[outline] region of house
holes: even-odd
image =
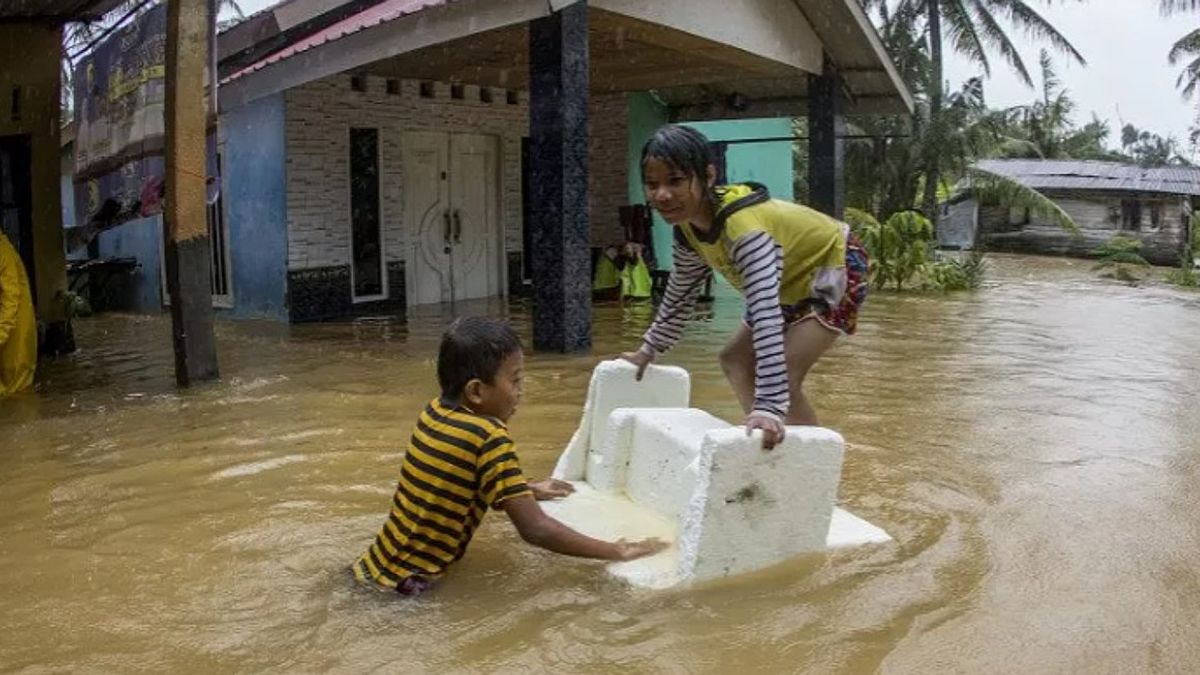
[[[43,353],[72,352],[74,344],[61,296],[67,289],[61,206],[60,121],[60,61],[63,55],[62,28],[66,22],[95,19],[119,5],[119,0],[42,0],[38,2],[0,2],[0,78],[3,106],[0,110],[0,227],[18,250],[30,279],[38,321],[46,326],[40,346]]]
[[[980,243],[989,250],[1077,256],[1086,256],[1112,237],[1120,235],[1142,242],[1141,255],[1154,264],[1175,266],[1189,249],[1191,216],[1200,203],[1200,167],[1143,167],[1110,162],[1039,160],[988,160],[977,163],[978,169],[1008,177],[1047,196],[1063,209],[1081,229],[1078,236],[1023,209],[1010,209],[999,205],[979,204],[967,193],[943,205],[938,234],[939,245],[952,248],[971,248]]]
[[[422,305],[494,297],[531,287],[540,309],[562,304],[551,316],[587,311],[586,249],[623,239],[620,206],[642,201],[637,159],[643,140],[666,121],[721,121],[723,126],[704,128],[727,153],[730,179],[753,178],[745,156],[753,141],[765,165],[787,167],[778,192],[791,197],[790,118],[808,114],[813,137],[815,196],[828,211],[840,210],[840,127],[844,114],[910,112],[912,101],[857,0],[744,0],[735,6],[715,0],[589,0],[394,0],[346,2],[287,0],[220,35],[219,133],[217,143],[222,191],[209,227],[214,248],[214,286],[226,289],[220,300],[231,315],[301,321],[402,312]],[[154,242],[134,232],[104,234],[107,255],[149,254]],[[143,226],[149,238],[162,228]]]

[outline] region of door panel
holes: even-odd
[[[445,179],[448,150],[446,133],[408,133],[404,137],[404,177],[405,221],[407,228],[409,252],[405,266],[409,305],[438,303],[450,301],[450,261],[446,249],[447,218],[449,211],[447,183]]]
[[[450,203],[453,225],[453,283],[456,300],[488,297],[499,293],[497,174],[496,149],[495,139],[488,136],[457,134],[450,138]]]

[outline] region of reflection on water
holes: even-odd
[[[404,322],[374,319],[339,325],[218,324],[222,382],[182,393],[173,387],[168,317],[103,316],[79,324],[80,353],[44,369],[38,391],[0,403],[0,662],[5,669],[120,671],[522,671],[630,668],[637,672],[863,672],[1194,672],[1200,668],[1200,525],[1200,439],[1200,304],[1196,296],[1161,288],[1132,289],[1093,279],[1084,262],[994,256],[989,287],[973,294],[934,296],[876,294],[870,300],[857,337],[838,345],[811,374],[811,396],[824,423],[844,433],[849,443],[841,501],[897,538],[896,545],[816,556],[704,587],[663,592],[633,591],[605,578],[595,563],[562,558],[524,546],[502,517],[492,516],[449,581],[425,599],[406,601],[352,586],[343,568],[368,544],[384,514],[414,414],[433,393],[435,346],[446,315],[425,310]],[[538,355],[528,360],[527,396],[512,427],[529,474],[546,474],[574,428],[595,359],[633,347],[650,316],[646,307],[596,309],[595,356]],[[695,404],[737,422],[737,405],[721,377],[714,354],[741,316],[738,303],[721,301],[667,360],[692,370]],[[457,309],[507,313],[523,335],[530,335],[529,310],[516,305]]]

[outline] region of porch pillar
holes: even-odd
[[[578,352],[591,348],[590,226],[588,208],[588,107],[589,101],[587,3],[580,0],[544,18],[529,22],[530,89],[530,197],[531,249],[524,253],[531,257],[534,298],[534,348],[539,351]]]
[[[179,386],[216,378],[218,374],[213,325],[210,271],[210,244],[206,219],[206,122],[208,108],[204,105],[205,69],[208,62],[210,0],[168,0],[166,59],[165,168],[164,240],[166,245],[167,284],[171,303],[176,380]]]
[[[810,206],[836,218],[842,219],[844,212],[844,147],[842,137],[844,133],[844,100],[842,79],[835,66],[826,58],[822,75],[808,75],[808,88],[809,188]]]

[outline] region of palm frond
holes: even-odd
[[[991,75],[990,63],[983,43],[970,14],[963,0],[942,0],[943,27],[950,39],[952,47],[970,61],[979,65],[986,77]]]
[[[976,0],[1007,12],[1009,20],[1015,25],[1025,30],[1027,34],[1049,42],[1055,49],[1072,57],[1081,65],[1086,65],[1086,60],[1070,41],[1050,23],[1023,0]]]
[[[974,0],[975,15],[979,23],[984,37],[992,46],[998,50],[1016,72],[1018,76],[1026,86],[1033,87],[1033,80],[1019,52],[1005,31],[991,11],[984,3],[989,0]]]
[[[1177,13],[1200,10],[1200,0],[1160,0],[1160,11],[1164,16],[1168,16]]]
[[[1168,54],[1168,61],[1171,65],[1175,65],[1186,56],[1196,55],[1200,55],[1200,28],[1197,29],[1185,35],[1173,44]]]

